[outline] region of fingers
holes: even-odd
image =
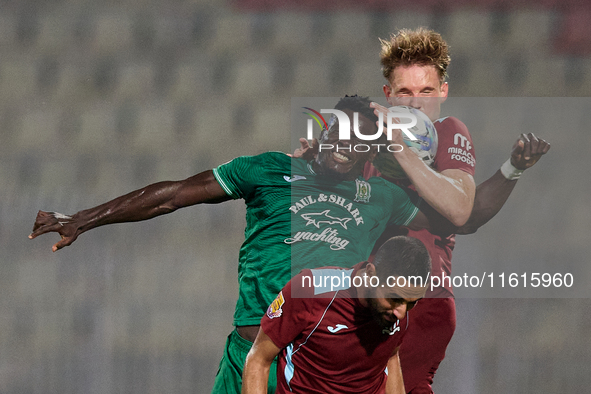
[[[315,137],[312,141],[312,145],[311,146],[308,140],[304,138],[299,139],[301,147],[295,150],[292,157],[298,158],[302,158],[306,160],[312,160],[315,156],[318,151],[319,142]]]
[[[524,150],[525,146],[525,143],[520,137],[515,143],[512,148],[512,156],[517,156],[522,154]]]
[[[370,107],[374,109],[374,114],[379,118],[380,113],[384,114],[383,115],[383,119],[381,119],[385,122],[386,121],[386,117],[388,113],[388,108],[379,104],[375,102],[370,102]],[[376,121],[376,125],[379,127],[380,126],[379,121]]]
[[[527,136],[523,135],[529,142],[529,144],[526,144],[526,150],[529,148],[528,154],[524,154],[526,160],[540,156],[548,152],[550,148],[550,144],[546,141],[542,139],[537,137],[532,133],[528,133]]]
[[[532,166],[550,149],[550,145],[544,140],[535,136],[532,132],[527,134],[521,134],[519,138],[513,147],[511,155],[511,162],[517,169],[524,170]]]
[[[388,108],[379,104],[375,102],[371,102],[370,105],[370,107],[374,109],[374,114],[375,112],[376,116],[381,112],[385,114],[388,112]]]
[[[72,223],[73,218],[71,216],[65,215],[55,212],[51,212],[39,211],[33,228],[33,232],[29,235],[29,239],[33,239],[40,235],[51,232],[56,232],[60,234],[61,240],[52,246],[52,251],[56,251],[66,246],[69,246],[76,239],[77,235]]]
[[[546,153],[547,153],[550,148],[550,144],[546,141],[540,138],[534,136],[533,133],[530,133],[532,139],[535,139],[535,144],[532,144],[531,153],[533,155],[540,155],[540,156]]]
[[[305,138],[300,138],[299,140],[301,147],[300,149],[305,150],[309,149],[310,147],[308,140]]]
[[[30,239],[34,239],[38,236],[51,231],[56,231],[61,225],[55,216],[55,212],[46,212],[40,210],[37,215],[36,220],[34,224],[32,233],[29,236]]]
[[[523,156],[526,161],[531,159],[531,149],[533,141],[531,137],[535,138],[532,133],[527,134],[529,135],[522,134],[521,138],[522,138],[525,144],[523,154]]]
[[[317,152],[319,147],[319,144],[318,139],[314,138],[312,141],[312,147],[315,152]]]
[[[74,238],[72,237],[66,237],[62,236],[62,240],[58,242],[54,245],[52,247],[52,251],[55,252],[65,247],[70,245],[74,240]]]

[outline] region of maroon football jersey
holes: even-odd
[[[324,394],[349,392],[370,393],[383,393],[385,389],[388,360],[394,355],[406,331],[408,319],[399,320],[390,327],[380,326],[372,315],[369,308],[363,306],[357,297],[357,288],[350,282],[355,273],[368,263],[359,263],[351,269],[333,268],[305,269],[289,282],[271,305],[262,320],[262,329],[278,347],[283,348],[278,359],[277,393],[320,393]],[[337,281],[323,278],[339,278],[340,287],[330,289]]]

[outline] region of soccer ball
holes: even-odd
[[[402,133],[404,141],[408,148],[419,156],[427,165],[431,166],[435,159],[438,143],[437,132],[431,120],[420,110],[406,106],[396,106],[390,108],[389,111],[397,113],[410,113],[415,115],[417,119],[417,124],[413,127],[409,129],[416,138],[418,139],[414,141],[409,139],[404,132]],[[385,176],[398,179],[407,178],[405,173],[396,160],[391,152],[380,150],[373,163],[376,168]],[[405,118],[403,122],[409,122]]]

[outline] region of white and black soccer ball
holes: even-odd
[[[402,133],[404,141],[408,148],[419,156],[427,165],[431,166],[434,162],[438,144],[437,133],[435,127],[429,118],[420,110],[407,106],[397,106],[389,108],[389,112],[400,113],[410,113],[415,115],[417,119],[417,124],[408,129],[418,140],[412,140],[404,133]],[[407,176],[391,153],[386,151],[380,151],[373,163],[376,168],[384,175],[393,178],[399,179],[406,178]]]

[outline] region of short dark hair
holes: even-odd
[[[357,112],[361,114],[371,121],[376,122],[378,121],[378,117],[375,115],[374,111],[370,106],[371,101],[366,97],[356,95],[350,96],[346,95],[338,101],[334,109],[341,110],[348,109],[354,112]]]
[[[374,257],[373,263],[376,268],[376,274],[380,278],[380,282],[385,283],[388,276],[405,276],[403,277],[419,276],[427,280],[427,276],[431,270],[431,259],[427,249],[423,243],[418,239],[406,236],[397,236],[389,239],[383,244],[379,248]]]
[[[359,113],[365,117],[371,122],[375,124],[377,129],[378,116],[375,115],[374,110],[370,106],[371,101],[366,97],[355,95],[350,96],[346,95],[337,102],[335,109],[342,111],[346,109]],[[387,142],[386,134],[382,134],[374,143],[383,144]]]

